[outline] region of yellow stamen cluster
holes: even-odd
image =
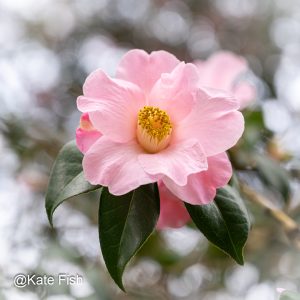
[[[167,147],[169,143],[172,130],[172,126],[170,118],[166,112],[156,107],[146,106],[138,112],[138,119],[137,138],[140,143],[148,152],[153,153],[157,152]]]
[[[170,119],[166,112],[156,107],[146,106],[144,108],[139,111],[138,118],[138,125],[142,127],[152,138],[158,140],[156,141],[160,141],[168,135],[169,135],[172,129],[172,125],[171,124]]]

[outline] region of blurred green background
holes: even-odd
[[[16,300],[133,299],[278,300],[277,288],[300,289],[300,275],[299,228],[289,227],[280,217],[280,212],[300,221],[300,129],[300,0],[190,0],[186,1],[166,0],[59,0],[0,0],[0,225],[0,299]],[[44,207],[44,195],[51,166],[59,150],[64,143],[74,138],[80,115],[76,108],[76,97],[81,94],[82,85],[88,73],[99,67],[112,76],[122,55],[131,48],[141,48],[147,51],[162,49],[169,51],[186,62],[206,58],[217,50],[226,49],[246,57],[253,72],[251,79],[257,89],[257,101],[245,111],[246,129],[243,139],[230,153],[236,172],[236,180],[245,182],[274,205],[279,214],[244,196],[252,221],[252,228],[245,252],[245,267],[238,266],[229,258],[208,243],[206,239],[190,225],[176,230],[168,229],[154,235],[125,272],[125,284],[128,290],[127,294],[120,292],[106,272],[99,247],[97,227],[97,215],[99,196],[96,192],[71,200],[59,207],[54,218],[55,229],[50,229]],[[17,288],[13,286],[13,278],[17,273],[58,275],[64,273],[84,276],[83,284],[70,286],[63,285]]]

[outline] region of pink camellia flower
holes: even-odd
[[[232,94],[236,98],[240,105],[240,109],[244,108],[254,101],[256,96],[256,91],[253,85],[249,81],[241,80],[241,76],[249,71],[248,63],[244,58],[227,51],[221,51],[214,54],[205,61],[194,61],[199,71],[199,81],[200,85],[216,89],[223,90]]]
[[[92,184],[98,184],[108,187],[111,194],[118,195],[126,194],[141,185],[158,182],[161,202],[161,212],[157,228],[182,226],[190,219],[181,200],[193,204],[207,204],[215,198],[216,189],[227,184],[232,174],[231,165],[225,151],[236,144],[244,129],[243,115],[238,111],[239,105],[233,98],[222,92],[201,88],[198,68],[193,64],[181,62],[173,55],[164,51],[158,51],[148,54],[141,50],[131,50],[122,59],[117,70],[116,78],[110,78],[102,70],[96,70],[87,78],[83,88],[83,95],[77,99],[78,109],[83,113],[80,126],[77,130],[76,137],[78,148],[84,153],[83,168],[86,179]]]
[[[181,200],[173,194],[169,190],[161,180],[158,184],[161,201],[160,210],[160,214],[157,226],[158,229],[162,229],[166,227],[179,228],[186,224],[190,219],[190,217],[184,205],[182,200]]]
[[[79,150],[83,153],[87,152],[87,151],[102,135],[99,131],[95,129],[90,121],[88,113],[84,113],[81,115],[80,122],[80,126],[76,131],[76,143]]]

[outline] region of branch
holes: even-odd
[[[300,249],[300,226],[289,216],[284,212],[275,206],[269,199],[258,193],[248,185],[244,183],[240,183],[240,188],[243,194],[250,200],[261,206],[267,210],[274,218],[282,224],[288,236],[296,246]]]

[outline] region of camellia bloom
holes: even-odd
[[[111,194],[120,195],[128,193],[141,185],[158,182],[161,201],[161,211],[158,227],[180,227],[188,221],[189,217],[181,200],[193,204],[207,204],[215,198],[216,189],[227,184],[232,174],[231,165],[225,151],[236,144],[244,129],[243,115],[238,111],[239,105],[231,96],[219,91],[201,88],[201,80],[197,67],[193,64],[181,62],[174,56],[164,51],[158,51],[148,54],[141,50],[132,50],[127,53],[120,62],[115,78],[110,78],[102,70],[96,70],[87,78],[83,88],[83,95],[77,99],[78,108],[83,114],[76,136],[78,148],[84,153],[83,170],[86,178],[91,184],[107,186]]]
[[[227,51],[221,51],[214,54],[205,61],[201,61],[199,60],[195,62],[199,72],[199,81],[200,85],[216,89],[223,90],[232,94],[236,98],[240,105],[240,109],[244,108],[254,101],[256,96],[256,91],[253,85],[248,80],[242,80],[241,76],[249,72],[248,62],[242,57]]]
[[[76,135],[76,140],[77,146],[82,153],[84,153],[102,136],[100,132],[95,129],[90,121],[88,113],[83,113],[80,119],[80,126],[81,127],[77,128]]]

